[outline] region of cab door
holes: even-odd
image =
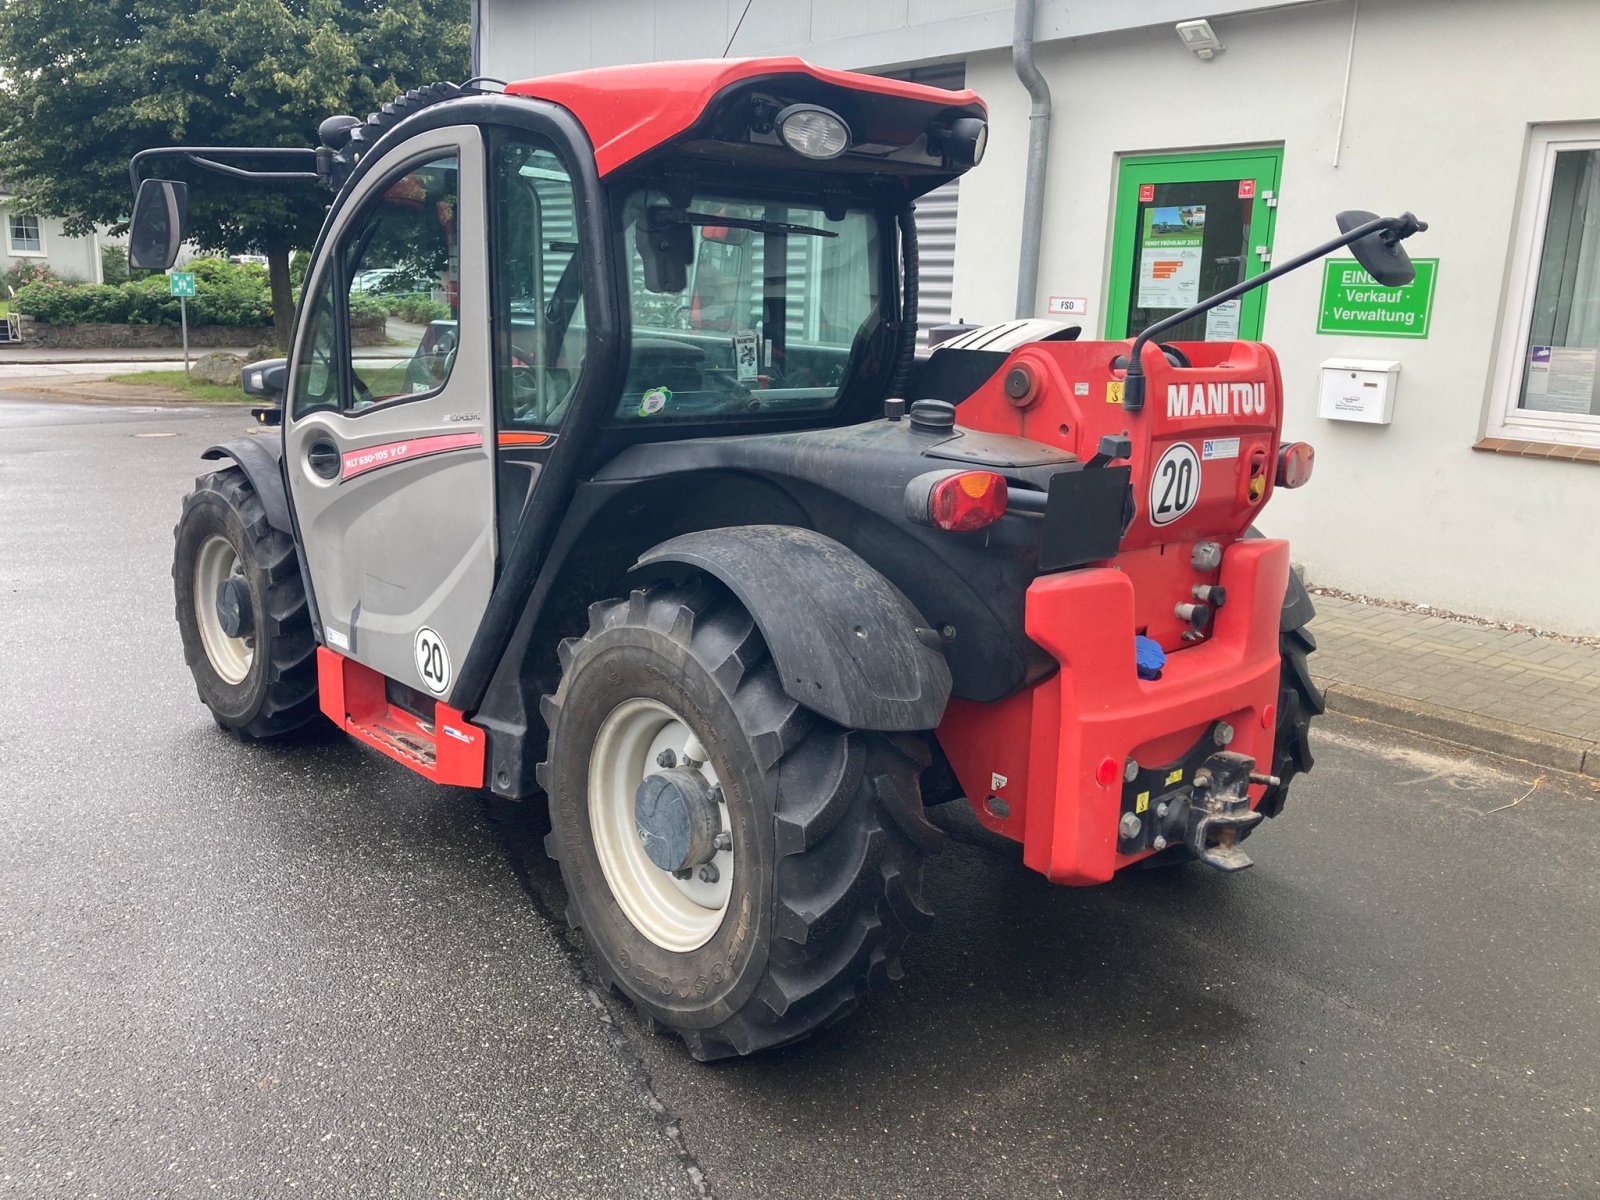
[[[283,463],[327,647],[425,693],[446,698],[490,598],[496,571],[494,411],[491,380],[484,149],[477,127],[455,126],[421,133],[385,155],[364,177],[331,223],[307,286],[307,307],[293,352]]]

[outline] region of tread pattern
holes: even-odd
[[[432,104],[466,94],[465,90],[453,83],[441,81],[409,90],[382,106],[380,110],[369,115],[366,121],[352,129],[347,143],[332,159],[341,184],[360,161],[392,127],[415,112]]]
[[[1283,810],[1291,781],[1297,775],[1312,769],[1314,762],[1309,736],[1311,720],[1325,711],[1325,699],[1310,676],[1308,657],[1316,648],[1316,641],[1309,628],[1303,626],[1280,634],[1281,664],[1280,683],[1272,773],[1280,777],[1280,784],[1266,792],[1257,808],[1269,817],[1277,817]]]
[[[588,634],[562,644],[563,682],[541,705],[555,746],[567,682],[585,668],[587,646],[608,629],[631,623],[667,636],[714,679],[728,697],[775,797],[774,917],[764,973],[745,1004],[712,1029],[677,1031],[697,1059],[708,1060],[785,1045],[842,1020],[857,1006],[869,985],[901,976],[898,957],[908,936],[933,916],[922,899],[922,864],[925,854],[939,848],[944,835],[923,817],[917,779],[928,758],[920,740],[842,729],[816,716],[788,697],[751,616],[727,593],[699,581],[688,586],[663,584],[590,607]],[[546,840],[547,853],[560,861],[562,836],[554,830]],[[576,928],[582,919],[576,905],[568,904],[567,919]],[[608,983],[629,994],[598,958]],[[536,773],[543,786],[549,777],[547,762]]]
[[[319,713],[314,658],[316,646],[305,589],[292,539],[269,524],[263,504],[241,469],[231,467],[198,477],[174,532],[175,540],[196,500],[203,495],[216,496],[238,516],[246,537],[245,553],[268,580],[266,611],[258,616],[257,654],[266,652],[268,665],[263,701],[256,715],[243,726],[231,726],[218,718],[218,725],[245,741],[281,737],[302,728]],[[185,658],[192,673],[209,666],[197,631],[183,629]],[[179,596],[193,583],[176,560],[173,567],[174,588]],[[179,601],[174,609],[181,628],[184,622],[184,607]],[[202,703],[208,698],[196,684]]]

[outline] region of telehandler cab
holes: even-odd
[[[988,130],[976,95],[831,70],[787,58],[596,69],[503,86],[435,84],[406,94],[367,119],[329,117],[315,149],[164,147],[135,157],[134,265],[169,267],[181,242],[187,184],[141,176],[155,156],[275,183],[322,181],[336,193],[306,277],[289,358],[246,367],[245,389],[281,407],[282,432],[215,445],[176,526],[175,603],[186,659],[216,723],[245,740],[293,735],[320,712],[361,741],[436,782],[548,802],[552,853],[600,973],[704,1060],[786,1044],[846,1015],[871,980],[895,976],[906,935],[926,921],[921,863],[942,839],[924,809],[964,798],[984,826],[1021,844],[1025,864],[1062,884],[1089,885],[1151,858],[1248,867],[1241,843],[1312,761],[1307,726],[1323,702],[1307,671],[1312,607],[1281,542],[1251,534],[1273,491],[1307,481],[1311,449],[1281,441],[1282,379],[1272,350],[1250,342],[1161,342],[1161,334],[1211,306],[1345,244],[1382,283],[1406,282],[1414,218],[1342,213],[1337,240],[1154,325],[1134,341],[1078,342],[1078,328],[1033,319],[977,328],[918,358],[915,199],[979,162]]]

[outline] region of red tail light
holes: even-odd
[[[929,494],[928,517],[936,527],[953,532],[973,531],[990,525],[1005,515],[1008,499],[1008,489],[1004,478],[991,472],[963,472],[944,479],[935,484]]]
[[[1312,475],[1314,466],[1314,448],[1308,443],[1295,442],[1284,444],[1280,450],[1276,481],[1278,488],[1296,488],[1308,482]]]

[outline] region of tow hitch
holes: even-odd
[[[1250,808],[1249,787],[1253,784],[1276,786],[1278,778],[1256,772],[1253,758],[1226,750],[1211,753],[1189,771],[1198,756],[1193,751],[1186,761],[1153,770],[1130,769],[1119,833],[1119,852],[1132,855],[1146,849],[1163,850],[1181,840],[1197,858],[1220,871],[1233,872],[1252,866],[1252,860],[1238,845],[1241,835],[1262,821],[1265,815]],[[1173,790],[1151,797],[1151,791],[1162,783]]]

